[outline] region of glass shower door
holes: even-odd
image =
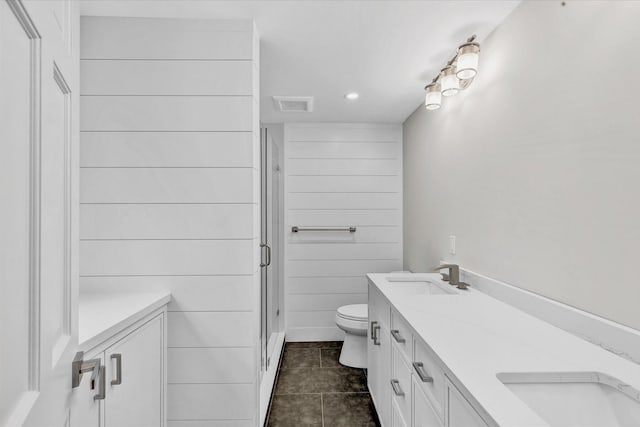
[[[280,276],[279,262],[278,258],[280,243],[280,172],[278,147],[274,143],[266,128],[261,130],[261,265],[261,361],[262,371],[266,371],[271,365],[271,356],[275,348],[277,332],[279,332],[280,300],[279,290]]]

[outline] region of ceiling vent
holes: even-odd
[[[314,96],[272,96],[274,103],[276,111],[288,113],[288,112],[299,113],[308,113],[313,111],[314,103]]]

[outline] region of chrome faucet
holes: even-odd
[[[459,289],[464,290],[468,288],[468,284],[463,282],[459,282],[459,266],[455,264],[442,264],[432,268],[431,271],[438,271],[447,268],[449,271],[448,277],[450,285],[455,286]],[[443,274],[443,279],[447,276]]]

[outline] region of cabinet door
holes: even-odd
[[[367,381],[369,390],[377,406],[381,405],[378,401],[380,378],[380,353],[378,343],[376,336],[379,330],[377,319],[369,304],[369,325],[367,347]]]
[[[378,417],[383,427],[388,427],[392,425],[391,414],[391,392],[390,388],[391,366],[391,351],[390,332],[388,327],[390,311],[386,302],[379,294],[376,289],[370,286],[369,291],[369,327],[367,352],[368,350],[368,386],[374,402]]]
[[[453,384],[447,380],[448,421],[447,425],[450,427],[486,427],[488,426],[472,406]]]
[[[368,350],[368,383],[369,389],[375,404],[379,419],[383,427],[391,426],[391,402],[390,383],[391,371],[390,340],[389,331],[386,326],[379,324],[374,324],[374,337],[369,339]]]
[[[113,345],[105,353],[105,361],[107,368],[107,390],[105,402],[105,427],[120,427],[124,426],[139,427],[158,427],[163,425],[164,381],[163,316],[158,316]]]
[[[443,427],[439,417],[436,413],[431,404],[429,399],[415,377],[412,379],[413,385],[413,392],[412,394],[414,413],[413,427]]]

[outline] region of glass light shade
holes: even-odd
[[[464,80],[473,78],[477,75],[479,56],[479,45],[475,43],[469,43],[461,46],[458,50],[458,55],[456,67],[457,70],[456,74],[458,78]]]
[[[425,108],[429,110],[435,110],[441,108],[441,89],[440,85],[436,83],[433,83],[425,87],[426,92],[425,103]]]
[[[459,80],[456,74],[454,66],[450,65],[441,70],[440,81],[442,91],[442,95],[446,97],[456,95],[459,90]]]

